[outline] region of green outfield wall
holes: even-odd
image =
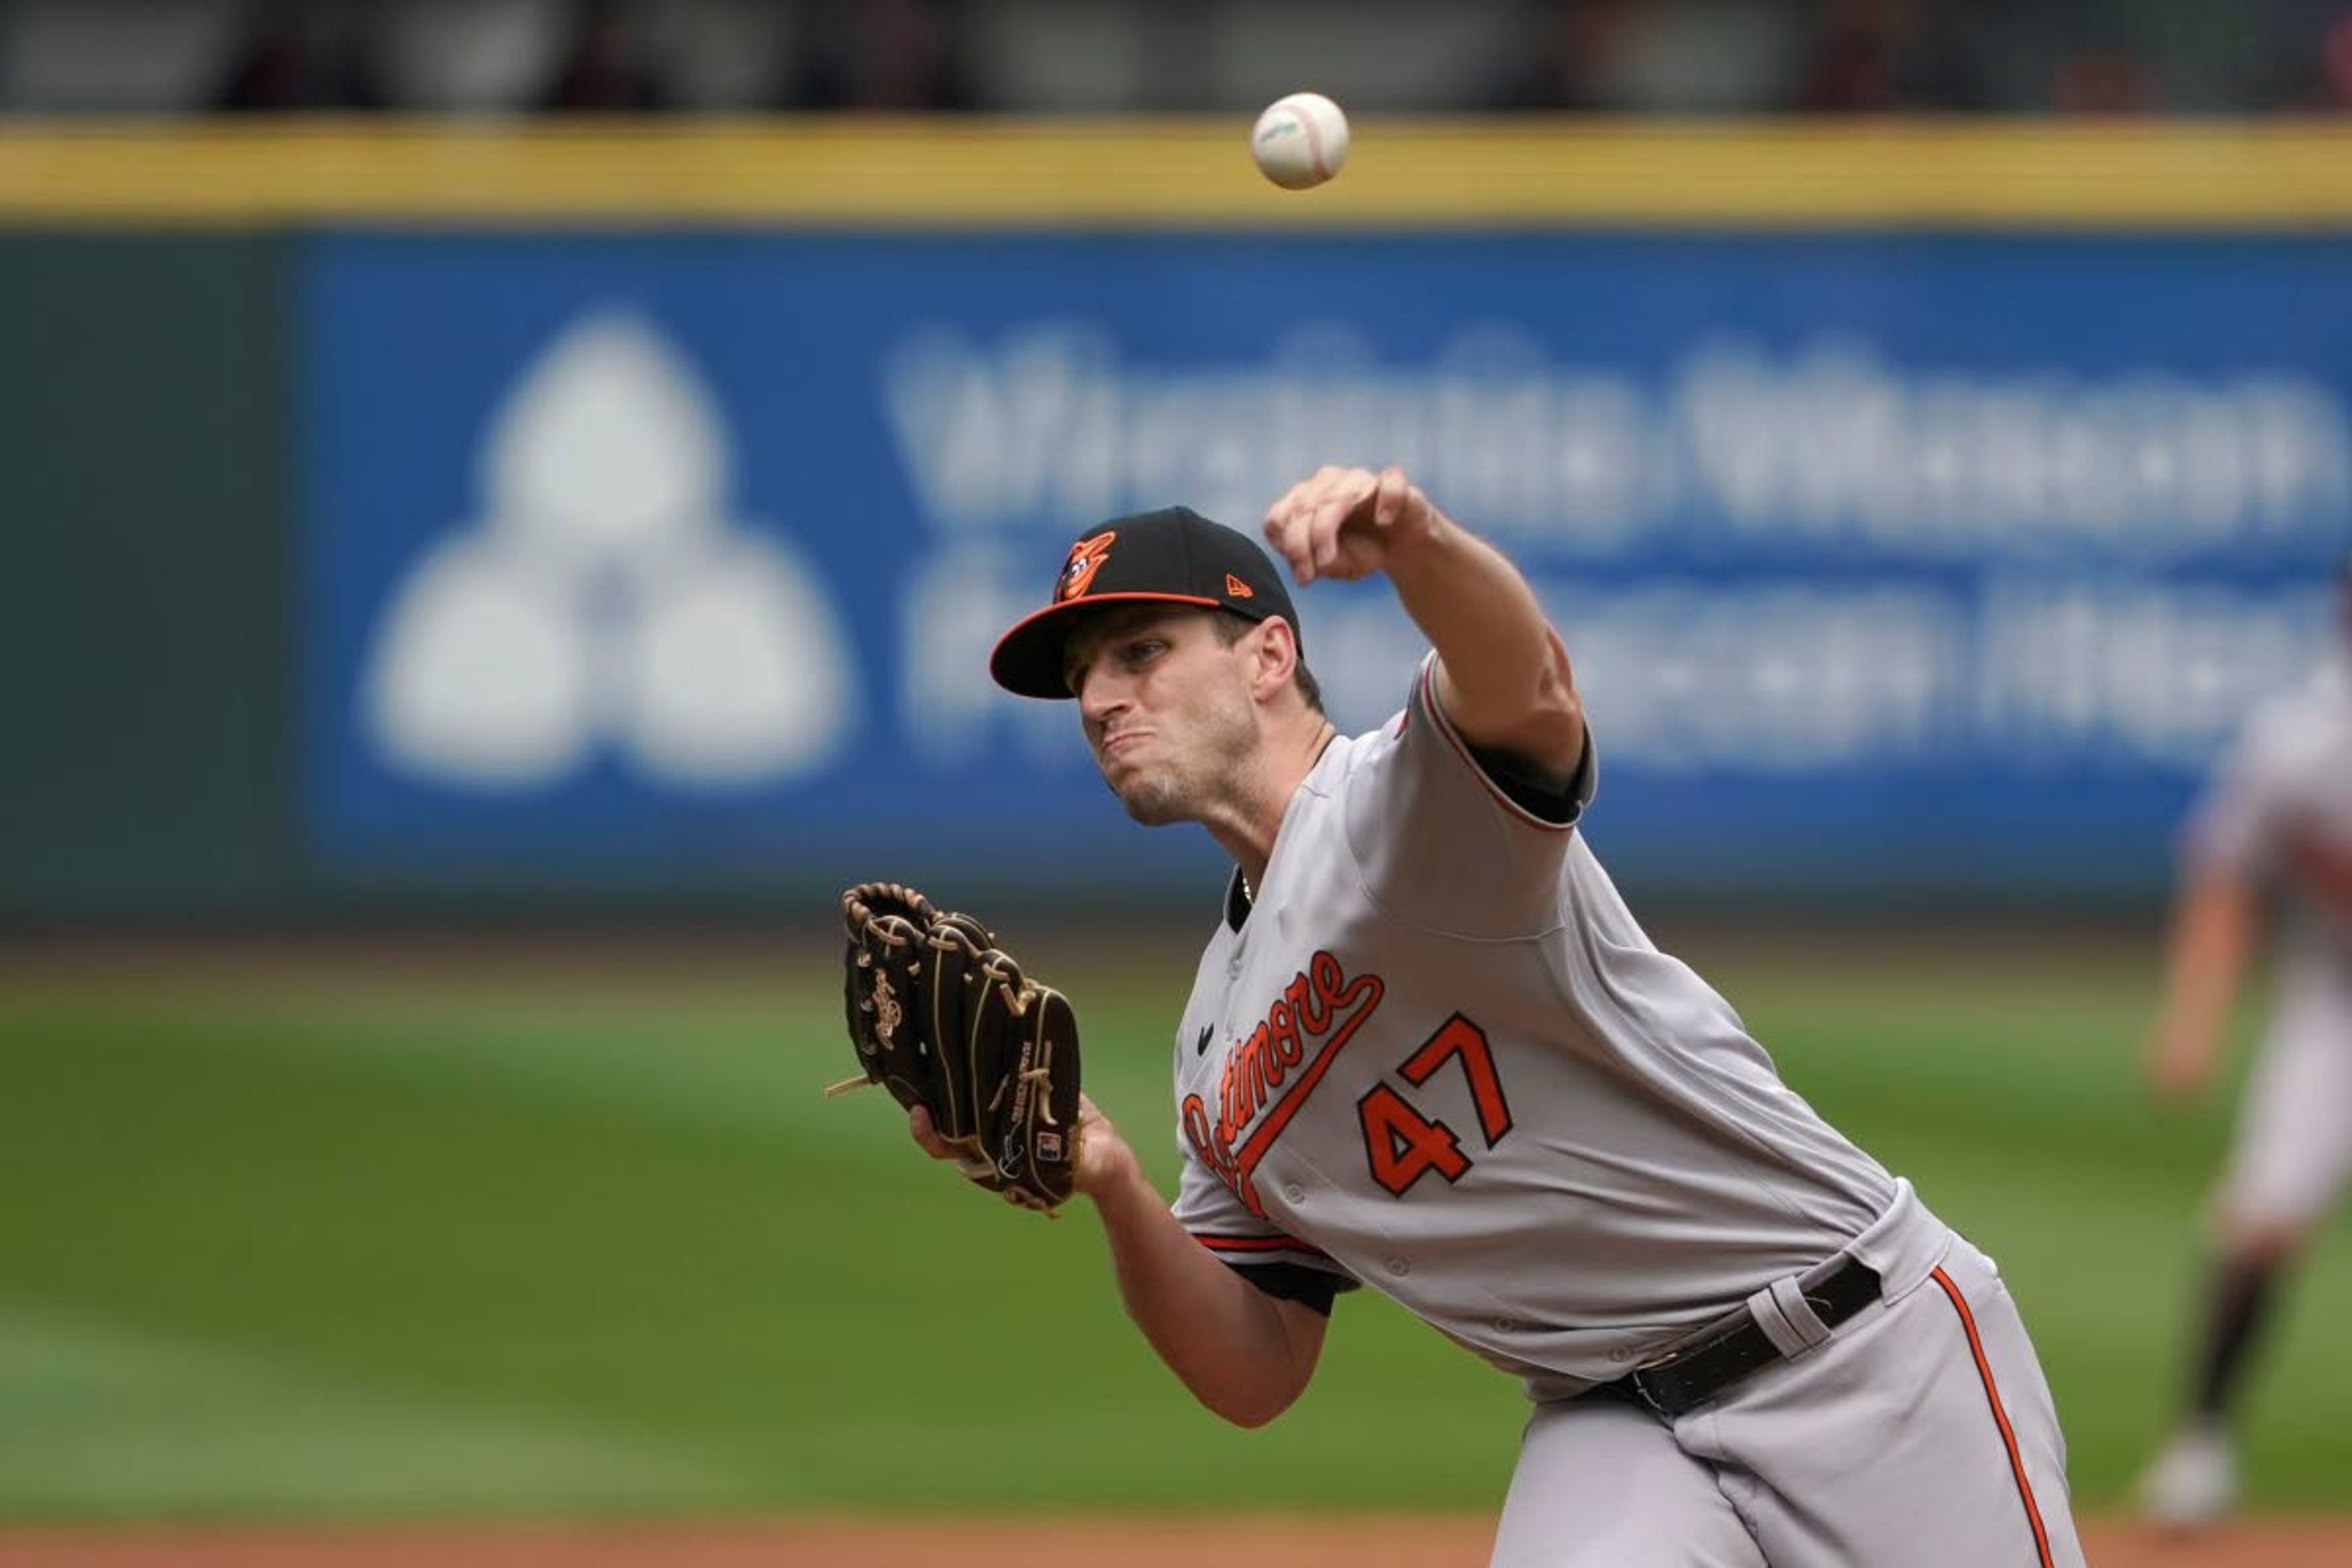
[[[133,914],[252,912],[284,908],[299,889],[287,837],[287,434],[280,238],[266,234],[87,228],[0,233],[0,318],[7,322],[0,389],[6,569],[0,573],[0,710],[5,716],[5,813],[0,813],[0,919],[69,921]]]

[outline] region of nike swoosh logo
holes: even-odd
[[[1196,1056],[1204,1056],[1213,1034],[1213,1026],[1203,1026],[1199,1033],[1196,1042]]]

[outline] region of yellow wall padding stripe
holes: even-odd
[[[1473,121],[1372,121],[1358,125],[1349,167],[1333,184],[1309,193],[1281,193],[1259,177],[1248,161],[1242,119],[1056,121],[804,119],[744,121],[163,122],[0,121],[0,221],[20,226],[131,224],[224,226],[331,223],[680,226],[1244,227],[1628,226],[2331,229],[2352,226],[2352,130],[2318,121],[2105,123],[2073,121],[1665,122],[1517,118]]]

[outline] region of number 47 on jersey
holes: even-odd
[[[1450,1184],[1458,1181],[1475,1163],[1463,1149],[1460,1136],[1444,1121],[1423,1116],[1404,1095],[1383,1080],[1360,1099],[1358,1108],[1370,1174],[1383,1188],[1400,1198],[1433,1169]],[[1486,1149],[1491,1150],[1513,1127],[1510,1113],[1484,1030],[1457,1012],[1395,1069],[1410,1088],[1423,1088],[1450,1063],[1457,1063],[1465,1076]]]

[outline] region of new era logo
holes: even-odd
[[[1247,598],[1254,597],[1254,591],[1244,583],[1231,574],[1227,574],[1224,580],[1225,590],[1229,596],[1239,598]]]

